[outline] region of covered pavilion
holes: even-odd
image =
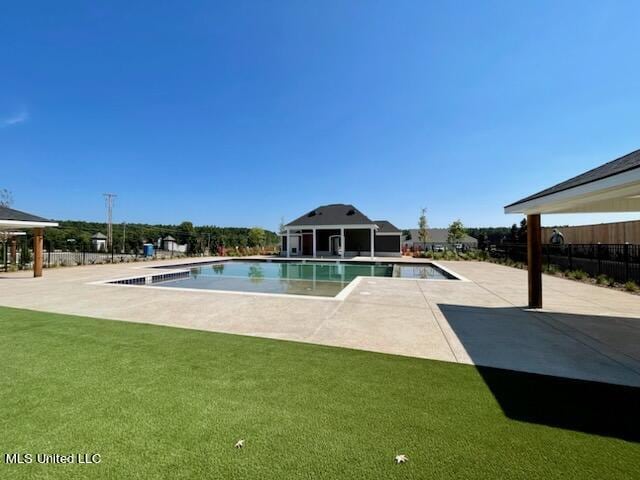
[[[542,308],[542,255],[541,214],[580,213],[626,212],[640,212],[640,149],[553,186],[504,207],[505,214],[521,213],[527,216],[528,301],[529,308]]]
[[[24,230],[33,230],[33,265],[34,277],[41,277],[43,268],[43,250],[44,228],[51,227],[57,227],[59,223],[25,212],[16,210],[6,207],[0,206],[0,233],[6,237],[6,240],[11,240],[11,258],[15,259],[17,254],[16,249],[16,237],[23,233]]]

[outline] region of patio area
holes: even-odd
[[[443,266],[467,278],[469,282],[364,278],[343,301],[201,291],[170,290],[118,285],[97,285],[92,282],[138,275],[150,266],[181,263],[176,261],[163,263],[104,265],[51,269],[44,278],[31,278],[28,272],[0,274],[0,305],[52,312],[297,341],[439,360],[635,386],[640,386],[640,297],[559,278],[543,276],[546,299],[545,310],[528,311],[522,307],[527,304],[527,272],[494,264],[478,262],[440,262]]]

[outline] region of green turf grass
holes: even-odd
[[[582,382],[570,382],[497,370],[289,342],[0,308],[0,452],[62,453],[97,452],[103,457],[100,465],[6,465],[0,458],[0,478],[140,478],[353,479],[552,478],[573,479],[640,478],[640,445],[632,440],[639,412],[637,389],[621,389]],[[395,466],[393,459],[398,452],[408,455],[409,463]],[[615,411],[602,422],[595,421],[605,408]],[[575,419],[571,405],[582,397],[583,401]],[[245,449],[233,449],[235,441],[246,438]],[[590,398],[597,398],[597,403],[586,409]],[[621,408],[606,403],[620,401]]]

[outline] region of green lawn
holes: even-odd
[[[638,390],[438,362],[289,342],[0,308],[0,452],[62,453],[97,452],[103,457],[100,465],[5,465],[0,458],[0,478],[217,478],[221,479],[348,478],[377,479],[524,478],[640,478],[640,446],[638,442],[639,397]],[[395,465],[392,458],[402,452],[411,459],[407,464]],[[235,440],[246,439],[245,449],[233,449]]]

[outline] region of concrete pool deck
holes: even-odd
[[[99,284],[94,282],[148,274],[148,267],[194,262],[185,260],[58,268],[46,270],[43,278],[31,278],[31,272],[0,273],[0,305],[19,308],[290,340],[446,361],[495,367],[574,378],[640,386],[640,296],[548,276],[544,276],[545,310],[526,311],[527,280],[525,271],[484,262],[437,262],[469,281],[438,281],[388,278],[363,278],[342,301],[290,296],[276,296]],[[397,261],[401,259],[378,259],[378,261]]]

